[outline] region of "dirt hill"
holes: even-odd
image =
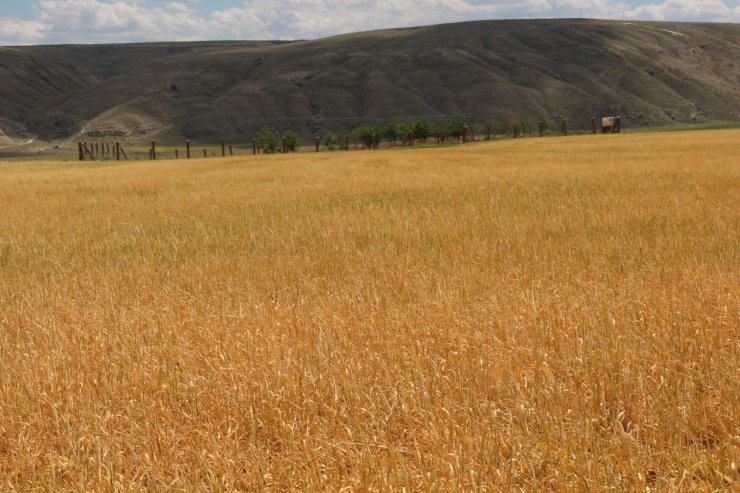
[[[106,136],[128,141],[212,140],[221,135],[242,141],[262,127],[291,128],[309,136],[327,129],[342,131],[362,123],[458,116],[479,120],[516,116],[567,118],[572,125],[586,124],[592,116],[620,114],[625,127],[740,119],[740,24],[621,22],[593,20],[524,20],[473,22],[368,32],[300,42],[221,42],[22,47],[0,48],[0,145],[32,139],[55,141]]]

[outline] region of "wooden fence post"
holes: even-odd
[[[151,149],[152,159],[155,160],[157,159],[156,154],[156,145],[155,141],[152,141],[151,144]]]
[[[539,137],[542,137],[543,135],[543,131],[544,123],[541,119],[539,122],[538,120],[538,127]]]
[[[282,140],[282,152],[283,154],[287,153],[287,141],[286,137],[283,137]]]
[[[229,155],[232,156],[233,156],[233,150],[232,145],[230,145],[228,146],[229,150]]]
[[[116,161],[120,161],[120,155],[121,153],[120,142],[116,141],[114,145],[115,145],[115,153]]]
[[[176,148],[175,150],[175,158],[178,159],[179,159],[179,152]]]
[[[591,119],[592,127],[592,133],[595,134],[596,134],[596,119],[594,118]]]
[[[349,140],[350,140],[349,136],[345,136],[345,150],[348,151],[349,151]]]
[[[205,158],[207,157],[207,153],[206,149],[203,149],[203,157]]]
[[[225,157],[225,141],[224,137],[221,137],[220,140],[221,147],[221,151],[222,157]]]
[[[320,144],[320,137],[316,136],[318,137],[315,137],[315,148],[316,152],[319,152]]]
[[[490,140],[491,128],[490,124],[487,124],[486,127],[486,140],[488,141]]]
[[[84,161],[84,154],[82,146],[82,142],[78,141],[78,157],[79,161]]]
[[[252,139],[252,145],[253,155],[256,155],[257,153],[257,148],[256,139]]]
[[[188,139],[186,142],[186,158],[189,159],[191,158],[191,151],[190,147],[191,143]]]
[[[93,147],[92,143],[90,143],[90,147],[88,149],[87,142],[84,142],[83,145],[83,149],[85,153],[89,156],[91,160],[95,160],[95,156],[94,156],[92,151],[90,150],[94,148]]]

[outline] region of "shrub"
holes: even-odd
[[[322,142],[325,148],[331,151],[335,150],[341,146],[341,136],[337,134],[330,131],[326,131],[322,138]]]
[[[389,142],[393,145],[395,145],[397,141],[403,139],[405,134],[406,126],[402,124],[392,122],[387,124],[383,127],[382,132],[383,138]]]
[[[373,148],[373,133],[375,136],[375,146],[379,143],[383,137],[382,128],[376,125],[362,125],[354,129],[352,133],[352,138],[354,141],[362,143],[366,148]]]
[[[301,142],[300,136],[296,132],[291,130],[288,130],[283,133],[282,137],[285,141],[286,147],[287,152],[296,152]]]
[[[514,123],[508,118],[503,117],[498,119],[493,119],[491,123],[492,128],[495,134],[500,134],[504,135],[508,133],[511,128],[512,130]]]
[[[451,119],[444,122],[444,127],[447,138],[448,137],[459,139],[462,137],[463,133],[464,123],[462,119]]]
[[[429,122],[422,120],[418,120],[411,125],[411,129],[413,133],[415,139],[421,140],[423,143],[429,137],[432,131],[432,128]]]
[[[258,147],[263,153],[268,154],[274,153],[278,150],[279,144],[280,139],[277,133],[270,129],[265,128],[258,133],[255,138]]]

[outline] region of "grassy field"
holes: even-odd
[[[676,490],[735,491],[740,483],[740,249],[740,130],[595,136],[493,142],[453,148],[124,163],[29,163],[0,165],[0,491],[157,490],[161,491],[280,490],[411,491]]]

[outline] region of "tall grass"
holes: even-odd
[[[0,167],[0,489],[5,490],[372,490],[556,490],[733,489],[739,484],[740,428],[739,171],[737,130],[671,133],[509,141],[455,148],[107,164],[35,163]]]

